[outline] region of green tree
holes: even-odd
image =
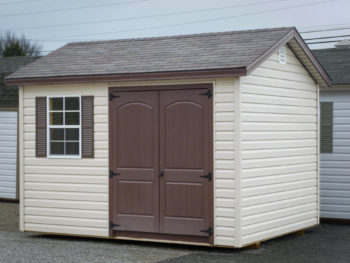
[[[24,36],[25,35],[17,36],[15,33],[8,31],[0,35],[0,57],[21,56],[36,56],[40,55],[40,50],[42,49],[42,45],[38,42],[32,41]]]
[[[26,56],[26,55],[24,51],[21,47],[19,43],[20,42],[18,42],[10,43],[10,44],[4,48],[2,56],[4,57],[19,56]]]

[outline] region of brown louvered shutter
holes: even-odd
[[[94,156],[94,97],[92,96],[83,96],[81,97],[82,119],[82,158],[93,158]]]
[[[320,138],[320,152],[323,153],[332,153],[333,151],[333,102],[321,102],[320,107]]]
[[[36,97],[36,150],[36,157],[46,157],[47,155],[47,137],[46,133],[47,121],[46,115],[47,117],[47,102],[46,97]]]

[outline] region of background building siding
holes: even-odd
[[[323,102],[333,102],[333,153],[322,153],[320,156],[320,191],[321,197],[320,201],[321,209],[320,214],[321,218],[327,218],[350,219],[350,102],[350,90],[345,90],[343,91],[327,91],[321,92],[320,101]]]
[[[17,111],[0,111],[0,175],[0,198],[13,199],[17,198],[17,158]]]
[[[277,52],[268,59],[248,76],[240,79],[241,115],[241,245],[269,238],[317,224],[318,220],[317,132],[318,128],[317,113],[318,109],[317,88],[315,83],[288,47],[287,50],[287,61],[285,65],[279,63]]]

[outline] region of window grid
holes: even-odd
[[[47,96],[47,105],[48,103],[47,112],[47,137],[48,141],[47,148],[47,156],[57,158],[81,158],[81,97],[77,95],[71,95],[67,96]],[[79,113],[79,125],[65,125],[65,112],[75,112]],[[66,98],[79,98],[79,110],[65,110],[65,102]],[[50,98],[62,98],[63,100],[62,110],[50,110]],[[63,142],[64,154],[51,154],[51,142]],[[66,129],[71,128],[78,128],[79,140],[66,140]],[[66,142],[70,143],[70,142],[74,143],[79,142],[78,148],[79,154],[75,155],[71,154],[66,154]],[[57,112],[62,113],[62,125],[58,125],[50,124],[50,115],[51,111],[52,113]],[[58,128],[63,129],[63,140],[51,140],[51,129]]]

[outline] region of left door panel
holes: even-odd
[[[112,134],[110,143],[112,152],[110,170],[117,174],[112,177],[112,214],[113,223],[119,225],[114,227],[113,230],[147,232],[159,232],[159,183],[158,172],[159,168],[158,111],[158,93],[155,91],[147,91],[143,92],[113,92],[113,96],[119,96],[111,101],[111,132]]]

